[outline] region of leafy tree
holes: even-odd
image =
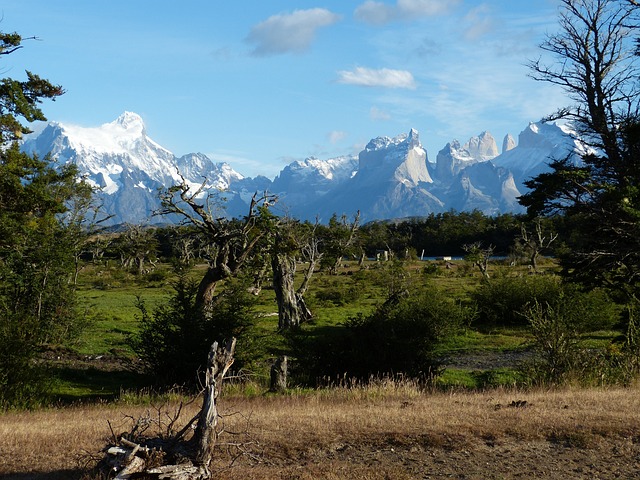
[[[53,166],[49,159],[41,160],[21,152],[17,142],[21,135],[30,131],[23,123],[46,119],[37,105],[44,99],[53,99],[62,93],[62,89],[27,71],[27,81],[20,81],[7,78],[0,81],[0,201],[0,406],[24,404],[37,400],[42,391],[43,377],[33,361],[39,347],[44,343],[62,342],[73,337],[82,323],[77,307],[73,283],[75,266],[74,255],[78,241],[77,218],[69,208],[74,202],[85,203],[93,193],[87,184],[77,181],[77,171],[74,165]],[[0,56],[13,53],[22,47],[22,37],[15,33],[0,33]]]
[[[572,120],[579,137],[588,147],[579,165],[569,158],[553,159],[550,170],[525,183],[532,190],[520,199],[530,216],[562,214],[568,217],[565,223],[574,229],[564,239],[567,246],[561,259],[565,274],[586,284],[606,286],[622,294],[626,301],[638,302],[640,292],[640,90],[638,60],[634,53],[632,33],[638,28],[639,9],[632,2],[617,0],[561,0],[560,31],[549,37],[540,47],[555,58],[556,62],[547,66],[541,59],[531,63],[532,77],[562,86],[575,103],[550,117]]]
[[[357,233],[360,226],[360,212],[358,211],[354,217],[351,223],[345,214],[339,218],[335,214],[331,217],[327,226],[319,234],[323,256],[321,262],[321,266],[326,267],[331,274],[336,274],[339,266],[340,266],[345,255],[351,253],[357,238]]]

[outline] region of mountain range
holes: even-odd
[[[523,181],[548,169],[549,160],[582,154],[582,147],[568,127],[549,123],[531,123],[519,134],[517,143],[511,135],[504,137],[501,153],[492,134],[484,132],[462,144],[454,139],[437,153],[435,162],[430,161],[415,129],[395,137],[382,136],[371,140],[358,155],[347,155],[324,160],[313,157],[290,163],[272,180],[263,176],[245,177],[223,162],[215,162],[202,153],[192,153],[178,157],[151,139],[140,116],[126,111],[114,121],[98,127],[88,128],[52,122],[37,134],[27,135],[22,146],[23,150],[44,157],[47,153],[57,163],[74,162],[84,178],[98,189],[97,196],[111,224],[130,223],[159,223],[167,220],[151,216],[159,206],[158,189],[176,184],[183,179],[196,190],[204,183],[204,191],[224,192],[227,216],[232,217],[246,214],[250,199],[254,192],[269,192],[279,195],[278,210],[296,218],[326,221],[334,214],[352,216],[359,210],[363,221],[420,216],[452,210],[461,211],[479,210],[488,215],[523,211],[516,198],[526,191]]]

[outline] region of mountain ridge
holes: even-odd
[[[532,123],[519,134],[517,145],[511,134],[504,137],[501,154],[492,135],[486,131],[462,144],[454,139],[438,152],[435,163],[430,161],[416,129],[393,137],[382,136],[372,139],[358,155],[346,155],[323,160],[313,157],[290,163],[272,180],[262,176],[245,177],[225,162],[215,162],[203,153],[191,153],[178,157],[151,139],[140,116],[132,112],[125,112],[115,120],[97,127],[84,127],[52,122],[38,133],[24,138],[23,150],[43,156],[48,153],[59,163],[74,162],[85,179],[99,190],[97,195],[112,223],[148,223],[159,206],[157,190],[185,181],[196,190],[204,183],[205,191],[224,191],[228,217],[243,216],[254,191],[269,191],[279,196],[278,210],[302,220],[318,218],[326,222],[334,213],[351,215],[360,210],[363,221],[420,216],[452,210],[466,211],[476,209],[488,214],[524,211],[516,200],[526,189],[523,182],[529,177],[545,170],[550,159],[572,152],[577,155],[585,151],[568,128],[554,124]]]

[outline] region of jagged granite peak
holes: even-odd
[[[176,168],[185,179],[204,181],[206,179],[207,188],[215,188],[219,190],[224,190],[229,188],[231,184],[245,178],[240,174],[232,169],[228,163],[224,162],[215,163],[206,155],[202,153],[190,153],[176,159]]]
[[[514,138],[511,134],[506,134],[503,140],[502,147],[502,153],[504,153],[516,147],[516,142]]]
[[[495,215],[506,211],[515,212],[520,212],[524,210],[518,203],[517,199],[521,194],[515,184],[512,174],[503,168],[497,167],[490,161],[474,163],[459,173],[444,196],[448,199],[448,204],[454,209],[460,211],[467,211],[478,210],[489,215]]]
[[[569,157],[573,157],[575,162],[579,162],[581,155],[585,155],[587,148],[584,143],[580,141],[575,133],[569,125],[560,125],[555,123],[533,122],[519,134],[517,146],[509,150],[492,160],[494,164],[511,171],[514,176],[516,184],[521,191],[527,190],[523,183],[528,179],[548,170],[548,165],[551,161],[563,159]]]
[[[270,190],[279,195],[281,205],[292,215],[304,218],[308,217],[305,212],[324,195],[339,188],[356,173],[358,166],[358,155],[347,155],[323,160],[314,157],[310,157],[303,160],[296,160],[285,167],[274,180]]]
[[[484,161],[492,159],[499,155],[499,153],[495,139],[487,130],[478,136],[471,137],[467,143],[462,147],[468,152],[471,157],[477,161]]]
[[[478,136],[471,137],[462,147],[458,140],[453,140],[445,145],[443,149],[439,151],[436,157],[436,162],[434,176],[437,181],[444,182],[448,182],[462,170],[475,163],[491,160],[499,154],[495,140],[491,134],[485,131]]]
[[[370,184],[380,179],[393,180],[404,183],[411,186],[415,186],[422,182],[433,183],[427,167],[427,153],[420,143],[418,131],[412,128],[408,134],[402,134],[392,138],[386,137],[378,137],[370,141],[364,150],[360,152],[359,157],[358,172],[354,177],[358,182]]]

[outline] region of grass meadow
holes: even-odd
[[[215,478],[274,479],[395,479],[430,478],[489,479],[533,478],[640,478],[640,386],[635,383],[626,388],[595,388],[519,389],[514,386],[514,365],[507,359],[526,351],[532,340],[525,328],[476,329],[469,326],[440,346],[441,354],[452,359],[437,384],[428,387],[400,377],[376,379],[366,385],[343,379],[327,379],[326,386],[314,390],[293,385],[285,394],[268,393],[266,372],[255,371],[250,381],[228,380],[220,400],[221,426],[214,463]],[[146,380],[127,339],[138,331],[136,300],[141,297],[150,308],[165,301],[171,293],[172,277],[168,269],[144,280],[115,270],[100,270],[89,266],[82,271],[78,292],[92,322],[74,346],[47,352],[46,362],[52,367],[52,396],[59,399],[55,405],[32,411],[11,411],[0,414],[0,480],[99,479],[91,470],[102,456],[101,450],[141,418],[151,437],[175,431],[199,410],[200,397],[184,397],[180,392],[157,395],[144,387]],[[336,328],[350,316],[371,312],[385,297],[391,280],[383,266],[372,263],[364,270],[349,264],[336,277],[318,273],[306,298],[316,317],[303,328],[311,334],[324,328]],[[482,280],[465,262],[454,262],[452,269],[440,262],[437,275],[424,275],[424,263],[412,262],[402,277],[403,282],[423,282],[438,293],[465,302]],[[266,287],[256,305],[257,333],[269,339],[271,352],[284,347],[278,333],[274,292]],[[620,332],[605,331],[590,334],[581,341],[595,349]],[[492,265],[492,276],[527,275],[527,268]],[[554,264],[546,263],[547,274],[553,274]]]
[[[282,478],[313,479],[363,478],[368,479],[449,478],[638,478],[640,446],[640,397],[638,388],[533,390],[523,391],[499,388],[488,391],[425,391],[408,381],[398,382],[387,380],[365,386],[356,385],[306,392],[292,391],[285,395],[239,395],[230,384],[221,402],[223,430],[219,437],[215,460],[215,478],[275,479]],[[34,411],[4,413],[0,426],[0,479],[95,479],[88,470],[101,456],[101,450],[115,433],[130,431],[135,418],[148,418],[151,430],[165,431],[183,399],[175,395],[162,398],[130,397],[111,403],[78,405]],[[181,419],[189,419],[199,407],[197,401],[182,407]]]

